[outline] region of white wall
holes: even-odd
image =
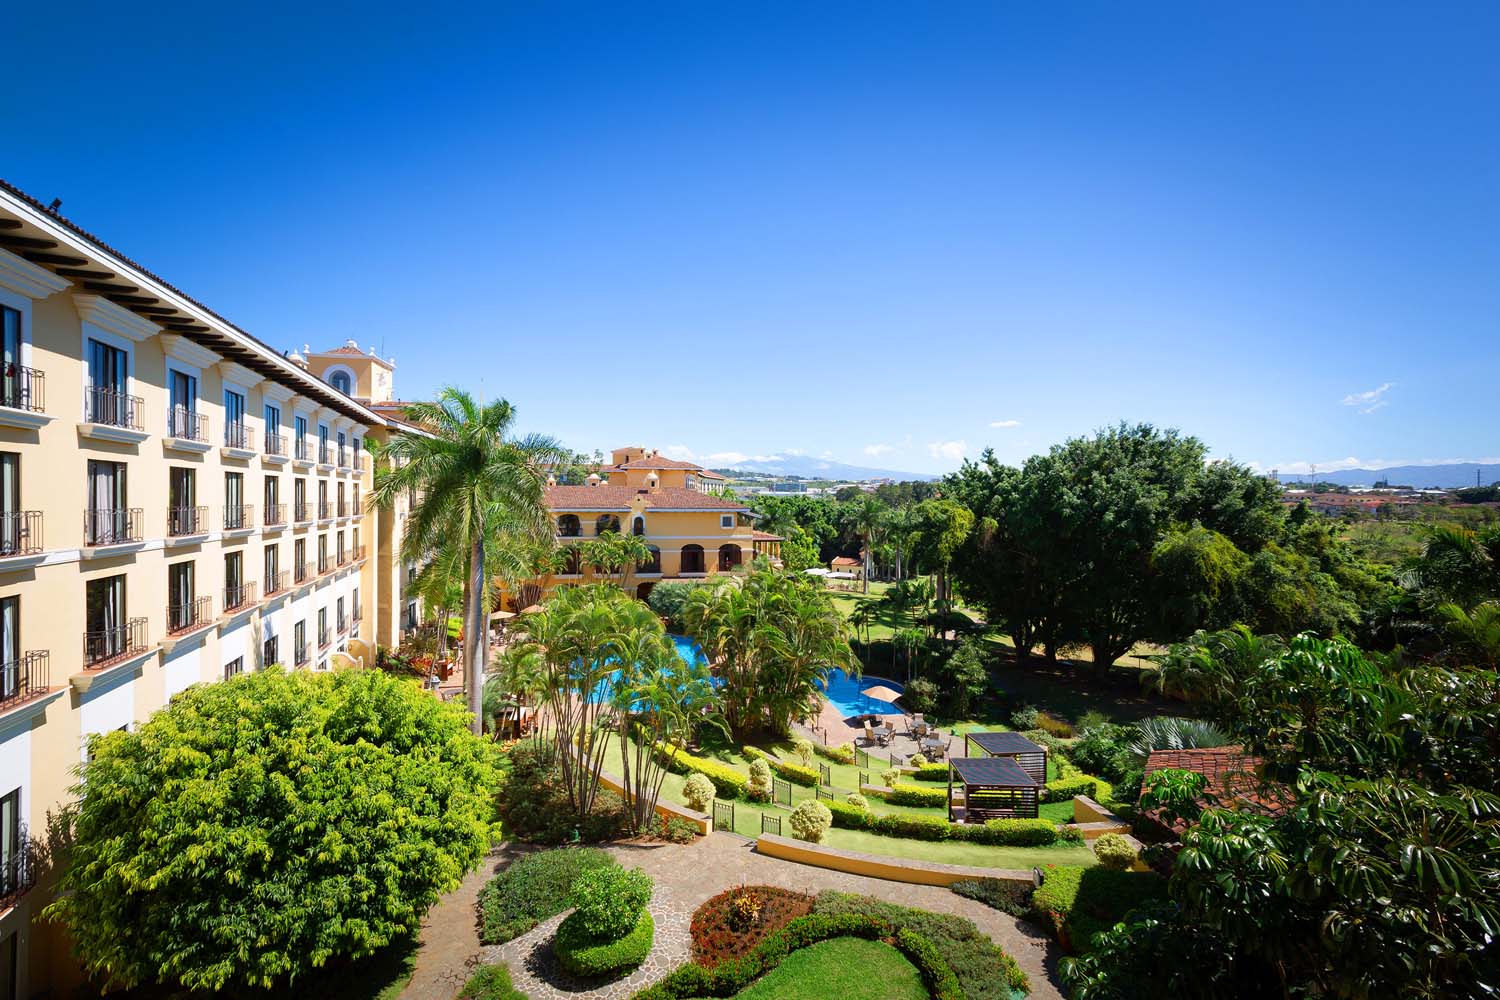
[[[31,730],[28,724],[0,738],[0,797],[20,787],[20,815],[25,818],[30,816],[30,779],[32,761]]]
[[[203,642],[191,643],[191,648],[184,649],[182,643],[164,660],[164,695],[168,701],[174,696],[191,685],[209,679],[204,672],[202,651]]]

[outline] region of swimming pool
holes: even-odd
[[[668,634],[678,658],[685,664],[706,664],[707,660],[697,643],[689,637],[672,634]],[[598,681],[588,699],[590,703],[601,703],[609,700],[620,675],[617,671]],[[720,683],[718,677],[710,678],[710,683],[716,686]]]
[[[867,714],[898,714],[901,710],[889,702],[868,696],[863,693],[865,689],[881,686],[904,692],[904,685],[895,681],[878,677],[851,678],[839,668],[834,668],[829,671],[824,690],[825,697],[844,718]]]

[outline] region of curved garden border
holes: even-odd
[[[978,878],[986,878],[1034,884],[1033,870],[1003,869],[945,864],[841,850],[782,836],[763,834],[756,841],[756,852],[769,857],[890,881],[939,886],[949,886],[955,882]]]

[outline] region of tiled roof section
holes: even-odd
[[[639,488],[615,485],[582,486],[574,485],[547,486],[545,499],[552,510],[627,509],[642,492]],[[666,487],[647,494],[647,509],[719,510],[730,511],[746,510],[743,504],[679,487]]]
[[[665,470],[669,469],[680,470],[702,471],[698,465],[690,462],[656,456],[640,458],[614,467],[620,470]]]
[[[753,541],[785,541],[784,537],[762,531],[753,531]]]
[[[1146,775],[1165,769],[1177,769],[1193,771],[1203,775],[1208,781],[1206,790],[1217,798],[1222,806],[1276,816],[1291,808],[1293,801],[1290,790],[1283,785],[1263,780],[1257,773],[1262,763],[1260,758],[1246,753],[1237,746],[1193,749],[1151,751],[1143,768]],[[1170,828],[1179,835],[1186,827],[1180,820]],[[1146,812],[1146,816],[1165,826],[1154,812]]]
[[[832,565],[837,566],[858,566],[862,565],[860,560],[850,557],[841,557],[835,557],[832,561]]]
[[[319,351],[311,352],[314,354],[323,355],[330,354],[367,356],[367,353],[359,348],[346,345],[343,345],[328,351]]]

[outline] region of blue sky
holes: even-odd
[[[1500,308],[1500,8],[1492,4],[726,4],[504,4],[483,14],[432,5],[365,6],[340,15],[299,4],[248,16],[218,4],[147,16],[132,8],[24,5],[9,13],[1,172],[275,346],[373,344],[397,360],[398,388],[410,399],[451,381],[516,403],[525,429],[547,431],[584,450],[639,442],[714,461],[798,452],[900,470],[943,472],[989,445],[1010,461],[1121,418],[1181,427],[1221,455],[1280,469],[1500,456],[1494,407]]]

